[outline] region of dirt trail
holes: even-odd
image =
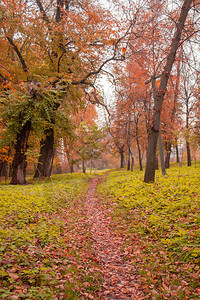
[[[137,278],[132,266],[125,260],[125,256],[121,248],[123,240],[119,235],[111,230],[112,226],[112,219],[102,207],[98,200],[95,196],[96,188],[98,184],[98,179],[93,179],[87,194],[85,206],[87,216],[90,227],[91,237],[93,241],[93,245],[92,247],[96,256],[102,271],[103,277],[103,291],[98,295],[98,299],[113,299],[111,300],[130,299],[135,300],[140,299],[144,299],[142,292],[138,290],[138,286]]]

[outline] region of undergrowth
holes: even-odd
[[[113,206],[113,218],[115,222],[115,229],[119,231],[125,237],[124,249],[128,259],[140,275],[141,286],[148,299],[199,299],[200,295],[199,274],[200,276],[200,211],[200,164],[195,167],[179,166],[174,166],[167,171],[167,176],[163,177],[158,173],[155,184],[145,184],[143,181],[144,174],[135,169],[134,172],[120,171],[110,172],[107,177],[101,184],[98,189],[98,193],[103,200],[106,206]]]
[[[72,175],[57,175],[48,180],[44,180],[23,186],[13,186],[2,184],[0,186],[0,258],[0,299],[82,299],[95,299],[95,292],[99,285],[100,279],[100,273],[90,248],[90,242],[86,219],[84,215],[83,200],[88,188],[89,175],[76,174]]]

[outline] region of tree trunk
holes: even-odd
[[[134,158],[131,154],[131,172],[133,172],[134,162]]]
[[[171,148],[171,142],[166,142],[166,146],[165,144],[166,149],[166,153],[165,164],[165,168],[170,168],[170,162]]]
[[[159,138],[158,136],[159,143],[159,147],[160,159],[161,165],[162,175],[165,176],[166,174],[165,166],[164,157],[163,148],[162,139],[161,132],[161,128],[159,125]]]
[[[176,141],[176,162],[179,163],[180,161],[179,155],[178,142],[177,138],[175,139]]]
[[[85,162],[86,161],[82,160],[82,171],[85,175],[86,171],[85,166]]]
[[[45,177],[50,177],[51,175],[52,168],[55,151],[54,150],[54,132],[53,128],[50,128],[45,130],[45,139],[42,139],[40,143],[40,154],[37,166],[35,173],[34,178]]]
[[[124,166],[124,151],[120,151],[120,168],[123,168]]]
[[[143,169],[142,164],[142,159],[141,152],[140,148],[139,141],[138,137],[136,135],[136,139],[138,151],[139,161],[140,171],[144,170]]]
[[[138,133],[138,117],[135,121],[136,129],[136,140],[138,151],[139,161],[140,171],[144,170],[143,169],[142,164],[142,159],[140,147]]]
[[[127,171],[130,171],[131,165],[131,160],[130,162],[131,158],[131,152],[129,148],[128,153],[127,166]]]
[[[186,141],[187,156],[187,166],[191,166],[191,157],[190,146],[188,141]]]
[[[70,164],[70,172],[73,173],[74,173],[74,169],[73,164]]]
[[[28,138],[30,133],[31,127],[31,122],[27,121],[22,127],[21,131],[17,134],[17,139],[15,147],[15,153],[12,165],[12,178],[10,184],[26,184],[26,178],[25,180],[26,174],[26,168],[27,164],[26,157],[26,152],[28,147],[27,142],[28,144]]]
[[[131,157],[130,142],[130,132],[131,126],[130,117],[130,113],[128,117],[127,132],[127,144],[128,152],[127,167],[127,171],[130,171],[131,166],[131,162],[130,161]]]
[[[8,162],[4,160],[5,161],[0,161],[0,177],[5,177],[6,180],[8,173]]]
[[[159,166],[158,153],[156,153],[156,168],[154,169],[159,170]]]
[[[160,84],[155,96],[154,97],[154,113],[152,119],[149,138],[148,141],[147,160],[145,174],[144,178],[144,182],[149,183],[155,181],[155,177],[156,155],[156,150],[159,131],[160,117],[160,112],[162,108],[162,105],[166,91],[167,86],[172,67],[174,63],[176,54],[181,38],[181,34],[183,30],[185,22],[193,0],[185,0],[182,6],[180,16],[178,21],[176,24],[176,31],[172,40],[169,55],[168,53],[166,64],[162,73],[161,78]],[[154,79],[155,81],[155,76]]]
[[[157,131],[152,128],[151,127],[151,132],[149,138],[147,152],[147,160],[145,173],[144,182],[148,183],[156,181],[155,180],[156,160],[157,143],[158,135],[158,131]]]
[[[178,145],[176,145],[176,162],[179,163],[180,162],[179,153]]]

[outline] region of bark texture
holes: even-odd
[[[55,154],[54,147],[54,132],[53,128],[50,128],[45,130],[45,138],[41,140],[40,145],[40,154],[37,166],[34,177],[36,178],[41,177],[50,177],[51,175],[52,166],[54,157],[54,152]]]
[[[26,169],[27,163],[26,158],[26,154],[28,146],[28,139],[31,129],[31,123],[32,122],[28,121],[22,126],[22,128],[20,131],[17,135],[17,139],[15,147],[15,153],[12,165],[12,178],[10,184],[26,184],[26,178],[25,180],[26,174]]]
[[[156,160],[157,143],[158,135],[158,131],[157,131],[152,128],[148,143],[147,154],[147,162],[145,171],[145,175],[144,180],[146,183],[150,183],[155,181]]]

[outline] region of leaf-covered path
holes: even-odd
[[[138,289],[139,285],[137,281],[137,278],[132,266],[126,261],[126,257],[122,250],[123,239],[117,233],[112,231],[112,219],[109,215],[109,209],[105,209],[99,202],[98,198],[95,197],[96,188],[98,184],[98,180],[96,177],[92,182],[88,191],[85,204],[86,214],[90,227],[91,238],[93,242],[92,247],[102,271],[103,279],[103,291],[98,296],[99,299],[114,299],[118,300],[123,299],[144,299],[142,292]]]

